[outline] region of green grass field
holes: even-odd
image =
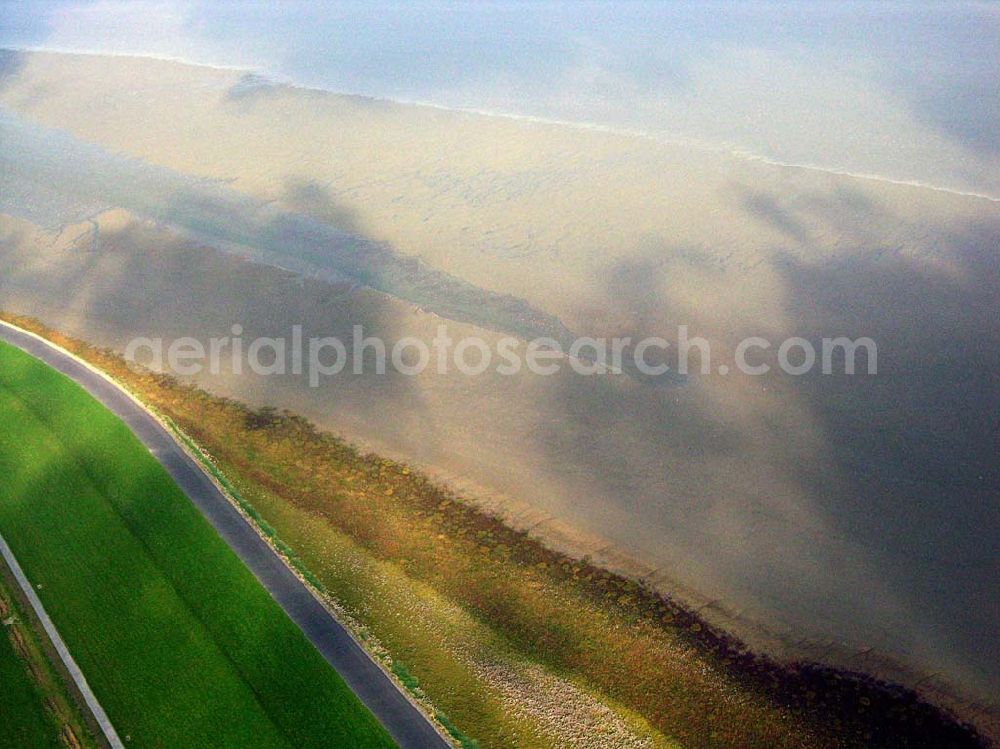
[[[27,672],[25,663],[16,653],[12,642],[5,631],[0,628],[0,747],[30,747],[40,749],[56,748],[64,746],[59,739],[58,727],[52,715],[46,711],[43,701],[44,697]]]
[[[391,739],[126,427],[73,382],[11,346],[0,343],[0,528],[120,735],[139,747],[392,747]]]
[[[59,666],[50,659],[56,657],[55,652],[47,650],[48,642],[40,624],[29,611],[27,604],[15,595],[16,585],[13,576],[0,562],[0,682],[0,747],[62,747],[66,749],[93,749],[98,746]]]

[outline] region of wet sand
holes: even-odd
[[[879,345],[878,376],[694,375],[683,385],[653,388],[633,378],[450,376],[337,377],[315,390],[296,377],[203,377],[199,382],[217,393],[288,408],[357,441],[431,469],[522,526],[700,602],[753,642],[893,674],[895,660],[917,678],[984,700],[1000,691],[996,610],[1000,478],[992,450],[998,429],[998,331],[993,315],[997,290],[1000,205],[975,197],[770,165],[620,134],[481,116],[261,84],[240,73],[139,59],[32,54],[15,56],[0,84],[0,104],[15,123],[39,125],[40,143],[5,146],[0,250],[0,306],[93,342],[121,349],[133,335],[224,335],[238,322],[246,336],[285,335],[297,323],[309,334],[349,337],[353,323],[393,341],[408,334],[432,338],[438,324],[494,342],[528,318],[576,335],[674,335],[679,324],[711,341],[714,362],[726,362],[744,336],[871,336]],[[395,274],[417,258],[424,297],[370,269],[373,246]],[[88,156],[40,169],[46,142],[52,154],[96,147]],[[498,294],[516,299],[515,315],[463,317],[460,309],[502,310]],[[308,223],[311,242],[288,240],[289,216]],[[123,174],[133,181],[123,194],[111,194]]]

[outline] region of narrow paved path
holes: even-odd
[[[394,682],[320,602],[220,491],[199,465],[158,421],[111,380],[45,340],[0,321],[0,339],[16,346],[70,377],[127,424],[290,617],[403,749],[431,749],[451,746],[429,720],[400,690]]]
[[[124,745],[101,705],[92,691],[83,674],[44,608],[37,594],[28,580],[5,540],[0,534],[0,555],[12,573],[15,580],[21,589],[77,688],[82,695],[87,707],[95,718],[100,729],[113,749],[124,749]]]

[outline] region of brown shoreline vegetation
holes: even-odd
[[[157,373],[132,371],[119,354],[62,335],[31,318],[5,314],[1,317],[50,339],[111,375],[196,440],[282,537],[324,586],[328,581],[278,521],[255,503],[264,496],[280,500],[335,528],[376,559],[385,562],[454,603],[492,631],[515,653],[643,718],[654,729],[687,747],[988,747],[991,743],[971,726],[905,688],[857,673],[806,662],[780,663],[747,647],[691,610],[645,585],[554,551],[478,509],[405,464],[362,452],[296,415],[267,408],[256,410]],[[364,621],[395,657],[402,657],[428,697],[483,746],[517,745],[474,729],[473,716],[485,714],[442,680],[443,669],[424,667],[419,645],[388,642],[374,623]]]

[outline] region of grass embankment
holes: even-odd
[[[63,746],[59,737],[59,730],[54,717],[45,706],[43,693],[27,671],[27,662],[15,649],[15,636],[12,631],[0,633],[0,715],[3,719],[0,729],[0,746],[16,747],[16,746],[45,748]]]
[[[124,424],[68,379],[13,347],[0,343],[0,476],[0,529],[120,735],[143,747],[297,747],[316,746],[389,747],[393,742]]]
[[[250,409],[160,376],[130,372],[120,357],[59,335],[28,319],[12,320],[49,337],[108,372],[180,426],[213,456],[216,469],[320,585],[395,659],[394,671],[446,713],[450,723],[485,747],[586,746],[783,747],[972,746],[974,737],[907,692],[887,690],[862,678],[821,669],[785,668],[752,654],[680,606],[637,583],[551,551],[485,515],[405,465],[364,454],[296,417]]]
[[[4,577],[5,570],[0,560],[0,747],[30,747],[34,749],[91,749],[97,746],[59,672],[46,655],[42,642],[43,635],[30,624],[32,620],[21,606]]]

